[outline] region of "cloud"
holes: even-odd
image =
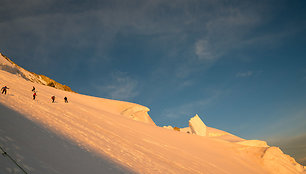
[[[263,71],[262,70],[254,71],[248,70],[250,71],[240,72],[236,73],[236,77],[239,78],[256,77],[263,73]]]
[[[258,134],[262,136],[265,140],[266,139],[271,142],[275,142],[284,141],[290,137],[296,137],[302,134],[305,134],[306,130],[306,121],[305,117],[306,113],[306,110],[304,105],[298,106],[298,104],[294,110],[285,110],[288,108],[281,108],[277,110],[281,113],[277,113],[277,117],[274,118],[274,120],[270,121],[268,125],[265,129],[260,129]]]
[[[0,31],[3,35],[1,47],[9,45],[12,47],[24,47],[20,52],[24,52],[33,55],[33,59],[45,58],[52,52],[59,52],[64,50],[77,51],[90,48],[93,53],[93,57],[103,55],[100,57],[107,57],[108,51],[111,50],[116,36],[121,33],[143,35],[150,36],[147,43],[158,38],[162,39],[158,44],[166,43],[166,50],[175,50],[177,56],[183,50],[191,49],[190,53],[183,55],[189,58],[196,55],[198,59],[204,61],[211,60],[215,60],[223,55],[232,47],[241,41],[243,34],[249,31],[260,22],[261,14],[257,12],[246,3],[239,3],[239,5],[233,5],[225,6],[223,1],[188,1],[178,0],[171,2],[156,0],[141,1],[135,0],[124,2],[120,1],[98,2],[66,2],[55,0],[48,0],[48,3],[42,3],[38,0],[31,0],[27,4],[19,0],[20,5],[9,3],[4,4],[3,8],[4,12],[0,12],[0,16],[7,15],[6,21],[0,24]],[[185,44],[192,38],[201,38],[199,39],[192,39],[191,47]],[[30,39],[18,40],[25,35]],[[189,66],[194,66],[190,62]]]
[[[102,96],[105,96],[112,99],[125,100],[130,100],[136,97],[139,93],[137,90],[138,88],[138,81],[135,80],[130,77],[125,73],[120,72],[116,72],[111,75],[110,80],[105,82],[107,84],[105,85],[94,85],[95,87],[99,92]]]
[[[141,59],[151,59],[150,55],[157,55],[152,62],[154,69],[151,76],[163,76],[166,83],[178,83],[174,79],[180,78],[178,82],[190,78],[197,73],[203,73],[208,69],[213,66],[215,62],[221,60],[234,48],[243,48],[248,41],[248,46],[263,41],[253,38],[248,38],[253,31],[264,22],[268,15],[263,15],[262,10],[268,8],[257,8],[261,3],[253,4],[249,2],[244,2],[233,4],[222,1],[197,0],[193,1],[177,0],[173,2],[158,0],[150,0],[142,1],[138,0],[124,1],[85,1],[69,2],[57,0],[47,0],[46,4],[38,0],[31,0],[26,2],[20,1],[8,2],[0,7],[0,16],[3,16],[0,25],[1,40],[0,45],[2,49],[13,50],[9,55],[23,58],[23,62],[30,64],[39,64],[42,71],[59,62],[67,66],[69,70],[77,71],[82,65],[82,61],[86,58],[86,62],[93,62],[90,67],[92,73],[101,66],[116,59],[112,54],[121,43],[120,36],[124,36],[126,40],[136,40],[136,44],[146,45],[145,55]],[[144,51],[140,45],[140,52]]]
[[[226,93],[226,91],[217,90],[213,90],[210,92],[211,94],[212,95],[204,99],[200,99],[189,102],[188,102],[184,104],[169,108],[165,109],[161,114],[162,116],[172,120],[184,117],[187,119],[190,118],[196,114],[203,115],[203,113],[198,113],[196,112],[200,112],[204,109],[202,108],[206,108],[214,104],[222,95]]]
[[[245,72],[240,72],[236,74],[236,77],[248,77],[253,75],[254,74],[253,71],[249,71]]]
[[[214,54],[213,54],[210,46],[208,41],[201,39],[203,40],[198,40],[195,44],[195,53],[200,60],[211,60],[216,59],[217,56]]]
[[[171,119],[176,119],[184,117],[190,117],[194,115],[192,114],[196,114],[197,110],[197,108],[203,108],[208,105],[210,104],[210,100],[204,100],[206,99],[202,100],[193,101],[189,103],[174,107],[164,110],[162,114],[165,117]]]

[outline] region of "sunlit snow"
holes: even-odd
[[[186,128],[176,131],[156,126],[148,114],[149,109],[147,107],[132,103],[88,96],[60,90],[31,82],[22,77],[16,68],[14,72],[3,64],[4,60],[0,56],[0,62],[5,68],[0,69],[0,83],[1,87],[5,85],[9,87],[7,95],[0,94],[0,144],[28,173],[41,174],[97,173],[180,173],[184,174],[189,173],[194,174],[198,173],[227,174],[231,173],[240,174],[262,174],[267,173],[284,174],[305,173],[304,167],[296,163],[294,159],[284,154],[276,147],[269,147],[265,142],[257,140],[246,140],[214,128],[206,127],[203,136],[196,135],[196,131]],[[0,156],[0,173],[15,173],[21,172],[6,156]],[[33,92],[31,91],[33,86],[37,89],[36,101],[32,99]],[[56,96],[55,103],[51,103],[51,96]],[[68,97],[69,104],[64,102],[64,96]]]

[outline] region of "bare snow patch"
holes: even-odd
[[[243,141],[237,142],[237,144],[248,146],[259,147],[269,147],[267,143],[265,141],[257,140],[247,140]]]

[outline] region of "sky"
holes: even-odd
[[[272,142],[288,141],[294,139],[300,143],[306,135],[306,1],[298,0],[235,1],[225,0],[175,0],[171,1],[161,0],[114,0],[110,1],[100,0],[83,1],[77,0],[0,0],[0,52],[24,68],[38,74],[43,74],[61,83],[69,86],[78,93],[100,97],[128,101],[150,107],[150,116],[158,126],[167,126],[187,127],[189,119],[197,113],[207,126],[220,129],[248,139],[263,139]]]

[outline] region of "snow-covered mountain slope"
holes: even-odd
[[[32,72],[28,71],[23,68],[19,66],[1,53],[0,54],[0,70],[3,70],[17,75],[23,78],[32,82],[49,86],[59,89],[67,91],[73,92],[70,87],[61,84],[57,82],[50,78],[43,75],[39,75]]]
[[[304,167],[296,163],[294,159],[284,154],[276,147],[270,147],[259,141],[244,140],[222,131],[212,128],[208,128],[208,136],[199,136],[158,127],[154,123],[147,115],[148,108],[137,104],[82,95],[61,90],[38,84],[34,84],[38,91],[36,100],[32,99],[32,90],[33,83],[15,74],[0,70],[0,85],[9,87],[7,95],[0,95],[0,103],[6,107],[1,107],[0,118],[0,143],[18,162],[22,166],[30,173],[44,174],[63,173],[84,173],[84,169],[88,173],[176,173],[190,173],[194,174],[199,173],[224,174],[232,173],[239,174],[263,174],[267,173],[284,174],[306,173]],[[0,173],[14,173],[16,169],[11,163],[2,161],[9,159],[1,156],[0,167]],[[56,102],[52,104],[50,96],[56,95]],[[64,96],[68,97],[69,103],[64,103]]]

